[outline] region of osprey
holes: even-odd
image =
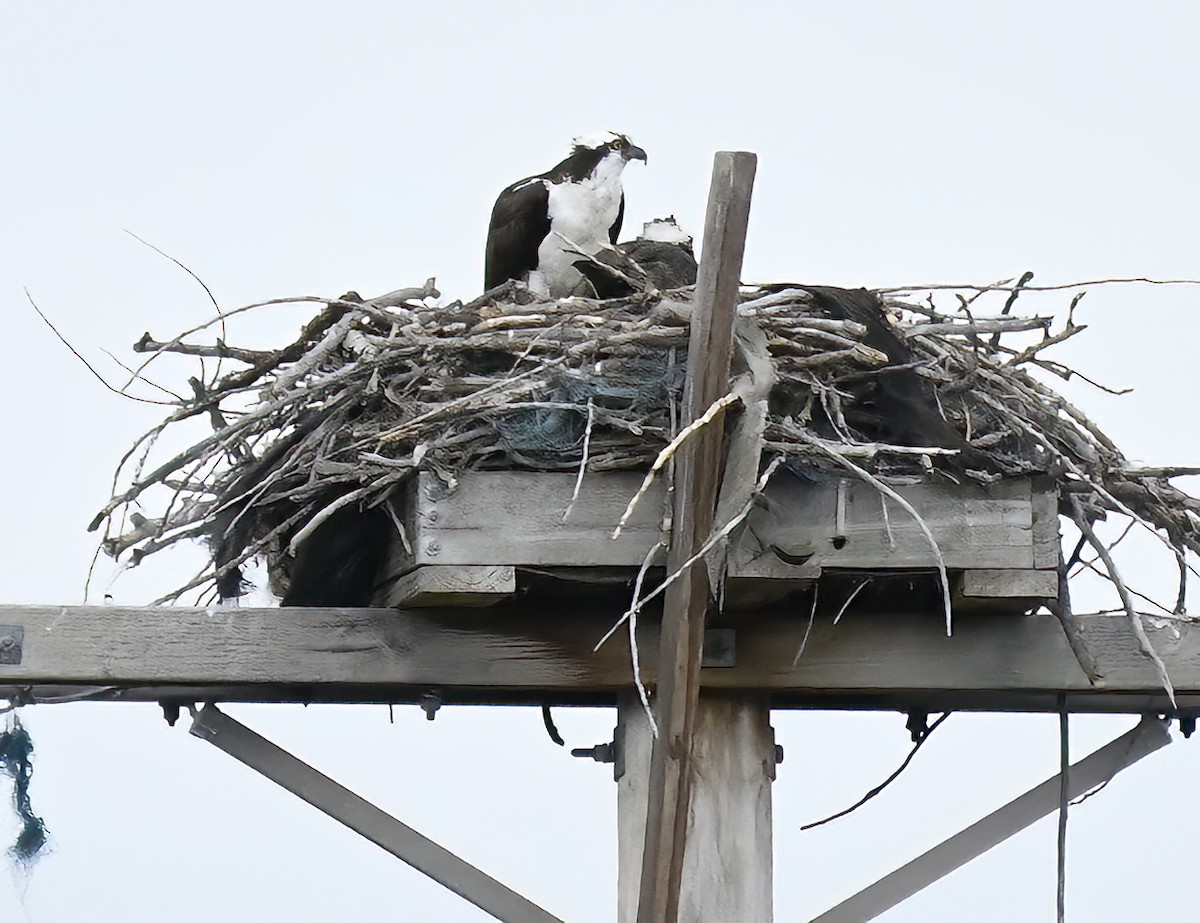
[[[623,242],[615,247],[605,246],[590,259],[578,259],[574,265],[591,283],[599,299],[620,297],[652,288],[663,290],[685,287],[696,284],[698,267],[692,248],[693,238],[679,227],[673,216],[645,222],[642,233],[635,239]]]
[[[606,245],[615,244],[620,233],[624,211],[624,197],[621,182],[622,171],[630,160],[648,161],[646,153],[623,136],[609,131],[575,139],[571,155],[547,172],[518,181],[501,192],[492,211],[486,250],[485,290],[511,280],[525,281],[534,292],[551,297],[567,296],[588,285],[573,264],[582,255],[593,255]]]

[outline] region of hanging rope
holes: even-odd
[[[1057,923],[1065,923],[1066,834],[1069,805],[1069,716],[1066,706],[1065,696],[1059,695],[1060,757],[1060,782],[1057,842]]]
[[[10,854],[26,869],[36,861],[47,842],[47,832],[43,820],[32,812],[29,790],[32,774],[32,762],[33,748],[30,736],[15,714],[11,715],[6,730],[0,734],[0,769],[13,779],[13,800],[14,810],[22,825],[16,840],[10,849]]]

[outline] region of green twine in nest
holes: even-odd
[[[11,726],[0,735],[0,770],[12,777],[14,783],[13,798],[14,809],[23,826],[9,853],[26,868],[34,863],[47,842],[47,834],[44,821],[33,813],[30,802],[29,787],[32,775],[32,763],[33,747],[30,736],[15,714],[11,720]]]

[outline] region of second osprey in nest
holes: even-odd
[[[624,199],[620,176],[630,160],[647,161],[647,154],[624,136],[608,131],[575,139],[571,155],[545,173],[516,182],[500,193],[492,212],[486,249],[485,288],[490,289],[511,279],[526,282],[533,291],[544,296],[561,297],[578,293],[591,294],[590,287],[573,263],[582,255],[595,255],[603,246],[617,243],[624,215]]]

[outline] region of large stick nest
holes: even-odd
[[[134,563],[187,537],[212,541],[217,563],[163,600],[197,589],[236,595],[241,564],[258,554],[279,560],[295,551],[321,522],[339,509],[382,505],[418,469],[434,470],[448,482],[466,468],[646,470],[678,430],[677,414],[687,357],[692,291],[652,292],[612,300],[540,300],[512,283],[468,304],[429,305],[436,292],[430,283],[365,302],[352,294],[326,302],[293,343],[271,352],[187,340],[221,318],[164,343],[145,335],[135,348],[153,359],[168,351],[238,363],[238,371],[191,380],[192,394],[130,449],[118,469],[114,495],[92,524],[104,527],[104,550]],[[1042,473],[1057,480],[1068,512],[1084,510],[1089,521],[1109,510],[1133,515],[1178,549],[1200,550],[1200,504],[1166,480],[1182,470],[1135,469],[1098,427],[1041,379],[1075,375],[1042,351],[1084,330],[1069,311],[1064,327],[1053,332],[1050,319],[1010,314],[1021,284],[980,288],[950,309],[884,295],[800,285],[755,286],[742,289],[734,374],[767,359],[774,377],[761,436],[763,454],[809,468],[831,468],[839,457],[884,480],[941,477],[981,481]],[[188,420],[208,417],[213,431],[158,465],[150,461],[156,441]],[[1006,298],[988,314],[988,297]]]

